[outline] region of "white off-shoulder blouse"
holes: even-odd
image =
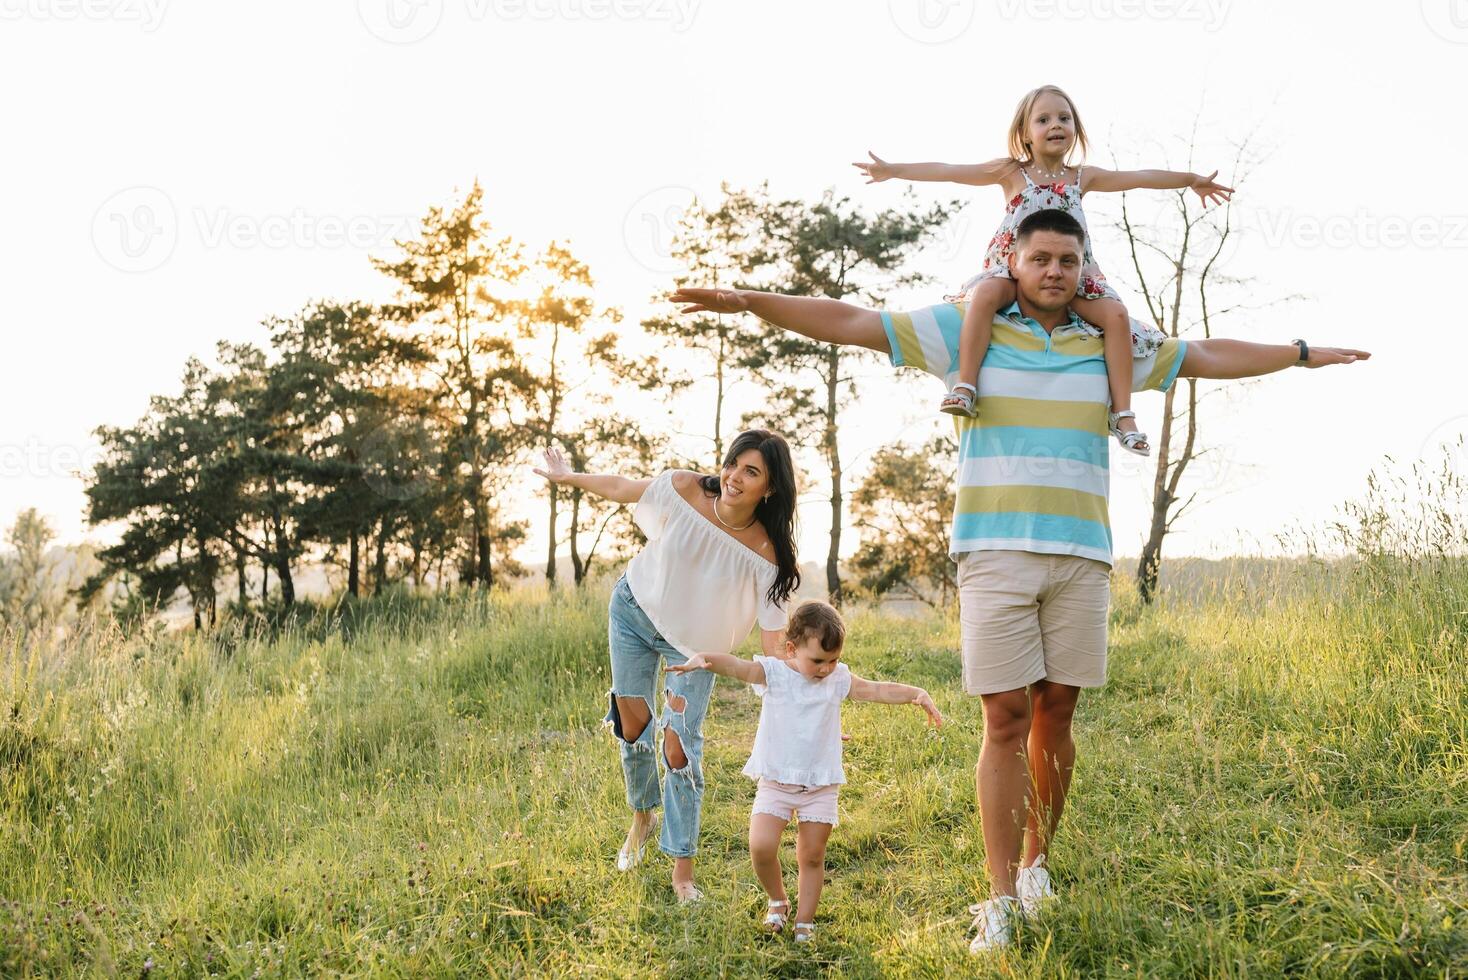
[[[671,469],[655,477],[633,509],[634,519],[649,541],[627,566],[626,579],[636,601],[664,638],[687,657],[695,653],[731,652],[748,634],[756,621],[765,630],[781,630],[787,625],[784,604],[769,601],[767,592],[777,576],[778,567],[714,525],[676,490]]]

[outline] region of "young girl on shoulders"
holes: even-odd
[[[1072,101],[1058,86],[1046,85],[1029,92],[1020,102],[1008,132],[1008,156],[980,164],[890,163],[870,153],[871,161],[853,164],[875,182],[896,178],[918,181],[945,181],[978,186],[999,185],[1008,201],[1002,223],[990,242],[980,271],[947,300],[968,302],[961,331],[958,379],[939,407],[942,412],[969,417],[977,415],[981,363],[989,347],[995,315],[1017,299],[1008,264],[1019,222],[1042,208],[1068,211],[1086,230],[1081,196],[1094,192],[1119,192],[1137,189],[1193,189],[1206,205],[1229,200],[1233,190],[1214,181],[1217,171],[1208,176],[1162,170],[1114,171],[1071,162],[1077,147],[1083,159],[1088,146],[1086,132]],[[1078,292],[1071,311],[1102,332],[1112,408],[1111,430],[1125,449],[1144,456],[1151,452],[1145,434],[1138,432],[1131,406],[1133,359],[1152,355],[1164,337],[1158,329],[1133,319],[1097,265],[1087,229]]]

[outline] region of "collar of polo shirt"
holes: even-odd
[[[1000,315],[1018,320],[1025,323],[1030,324],[1043,330],[1043,326],[1037,321],[1023,314],[1017,300],[1005,308],[999,311]],[[1072,311],[1068,310],[1068,321],[1054,328],[1055,331],[1066,329],[1085,329],[1085,322]]]

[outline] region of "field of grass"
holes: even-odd
[[[752,786],[739,773],[752,739],[758,700],[722,679],[711,711],[700,879],[708,900],[689,910],[674,905],[662,859],[622,876],[611,865],[626,823],[615,744],[601,726],[607,683],[604,583],[581,594],[534,592],[454,600],[399,595],[301,618],[283,628],[132,636],[101,626],[50,650],[0,650],[0,976],[102,975],[657,976],[1468,976],[1468,573],[1458,561],[1315,563],[1175,590],[1148,610],[1118,581],[1108,687],[1084,698],[1076,721],[1081,761],[1052,865],[1063,901],[1023,930],[1015,950],[980,962],[966,952],[967,905],[983,896],[982,847],[971,779],[981,733],[979,703],[959,693],[954,620],[854,612],[847,658],[858,674],[928,686],[949,721],[939,733],[925,728],[917,709],[851,704],[842,823],[832,837],[818,940],[807,949],[755,933],[763,901],[743,843]]]

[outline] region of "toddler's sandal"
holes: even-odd
[[[1150,447],[1148,437],[1140,431],[1122,432],[1118,425],[1119,420],[1127,418],[1136,419],[1135,411],[1127,410],[1110,414],[1110,433],[1116,438],[1123,448],[1134,454],[1145,457],[1150,456]]]
[[[963,382],[958,382],[944,398],[940,404],[940,412],[967,418],[973,418],[976,414],[975,403],[976,389]]]
[[[779,901],[773,900],[767,901],[767,913],[764,920],[764,924],[766,931],[772,934],[777,934],[783,931],[786,923],[790,904],[788,899]]]
[[[795,924],[794,941],[797,943],[807,943],[812,940],[815,932],[816,924],[809,922],[798,922]]]

